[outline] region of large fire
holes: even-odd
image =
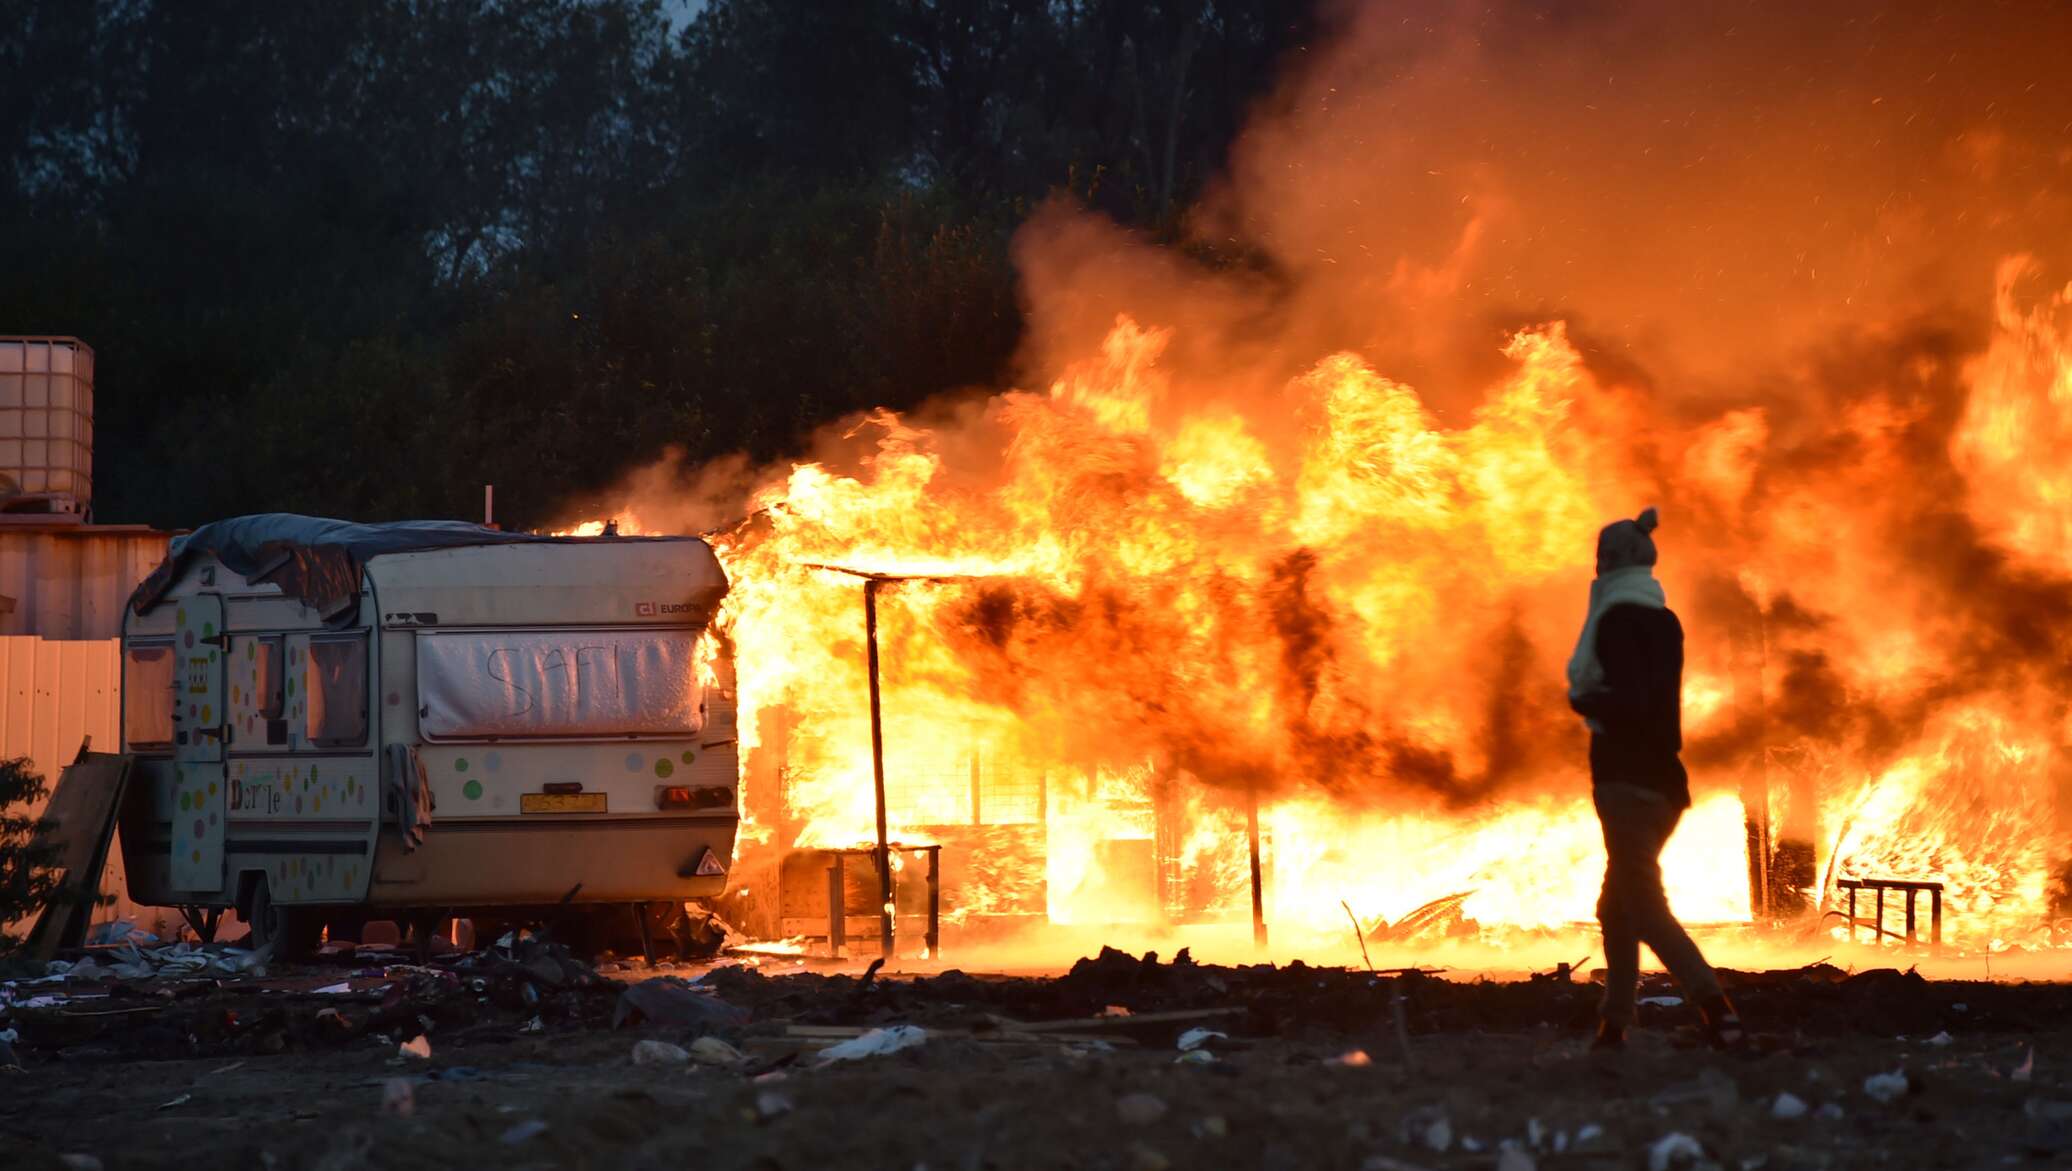
[[[1882,149],[1970,151],[1971,175],[1931,177],[1888,205],[1814,209],[1834,173],[1771,176],[1738,210],[1699,201],[1732,230],[1634,228],[1683,249],[1662,282],[1735,300],[1719,307],[1649,306],[1646,292],[1562,263],[1600,246],[1641,286],[1654,277],[1617,241],[1554,244],[1521,226],[1555,208],[1569,228],[1616,219],[1499,151],[1450,171],[1405,162],[1464,149],[1399,126],[1421,110],[1441,129],[1499,114],[1458,108],[1444,69],[1347,82],[1385,34],[1359,24],[1241,144],[1230,185],[1196,219],[1259,234],[1293,290],[1265,290],[1245,272],[1203,272],[1069,211],[1039,215],[1017,246],[1030,282],[1032,388],[851,421],[818,457],[741,477],[747,515],[712,535],[734,583],[723,621],[736,646],[751,847],[857,846],[875,834],[860,580],[825,566],[916,578],[878,593],[891,838],[946,844],[949,920],[1138,929],[1250,922],[1247,807],[1257,806],[1267,920],[1280,947],[1346,953],[1353,915],[1372,938],[1558,939],[1591,917],[1603,857],[1587,796],[1583,729],[1566,710],[1561,668],[1580,622],[1596,527],[1649,503],[1663,506],[1661,577],[1689,632],[1684,719],[1696,801],[1664,860],[1673,905],[1690,921],[1786,920],[1823,947],[1844,877],[1941,880],[1947,938],[1974,951],[2051,943],[2053,886],[2072,850],[2066,694],[2072,578],[2072,286],[2052,287],[2055,253],[2004,250],[2009,222],[1942,233],[1923,225],[1948,202],[1998,192],[2016,162],[2063,176],[2072,155],[2031,152],[2015,121],[1931,113],[1936,141]],[[1727,275],[1755,215],[1810,269],[1826,254],[1807,217],[1842,221],[1834,285],[1780,287],[1774,329]],[[1632,134],[1577,131],[1577,162],[1659,196],[1698,162],[1641,162],[1660,134],[1639,118]],[[625,532],[684,529],[683,476],[653,473],[608,502]],[[1928,300],[1859,256],[1872,229],[1922,249],[1922,267],[1962,284]],[[1822,91],[1847,125],[1878,117],[1873,77]],[[1483,138],[1526,140],[1546,114],[1492,97],[1512,118]],[[1572,61],[1511,45],[1550,87],[1570,86]],[[1432,51],[1442,64],[1499,52],[1470,38]],[[2028,218],[2062,226],[2063,199],[2042,190]],[[1772,125],[1744,147],[1808,155]],[[1448,245],[1437,259],[1402,233],[1434,227]],[[1491,301],[1546,308],[1491,326]],[[1392,179],[1433,190],[1370,206]],[[1631,83],[1659,91],[1674,62]]]

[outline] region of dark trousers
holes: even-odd
[[[1606,959],[1606,987],[1601,1012],[1608,1024],[1629,1026],[1634,1018],[1640,944],[1646,943],[1693,1001],[1720,994],[1717,977],[1669,909],[1658,859],[1681,817],[1681,810],[1646,790],[1612,783],[1595,787],[1593,796],[1605,839],[1607,869],[1598,908]]]

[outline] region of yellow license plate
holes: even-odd
[[[521,793],[520,806],[522,814],[543,813],[607,813],[607,795],[602,792],[580,792],[576,793]]]

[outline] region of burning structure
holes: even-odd
[[[1236,147],[1228,177],[1185,224],[1185,249],[1162,248],[1060,204],[1038,213],[1017,236],[1029,327],[1018,388],[849,421],[785,467],[652,468],[594,507],[641,531],[711,530],[735,586],[725,615],[739,652],[746,839],[776,852],[868,844],[876,819],[864,625],[855,581],[816,566],[927,578],[876,591],[888,832],[894,842],[941,846],[946,920],[1155,925],[1248,919],[1248,814],[1258,825],[1266,918],[1284,938],[1349,946],[1348,909],[1367,930],[1555,932],[1590,915],[1601,855],[1583,784],[1583,733],[1563,704],[1560,677],[1598,523],[1660,503],[1670,599],[1690,630],[1684,727],[1697,802],[1664,860],[1672,900],[1692,920],[1819,922],[1850,880],[1940,882],[1948,937],[1977,948],[2052,942],[2057,879],[2072,849],[2066,701],[2072,602],[2072,237],[2072,82],[2052,57],[2072,28],[2043,4],[1940,17],[1819,9],[1497,7],[1466,12],[1364,8],[1301,62]]]

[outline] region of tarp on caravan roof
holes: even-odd
[[[568,538],[499,530],[462,521],[434,520],[364,524],[284,513],[269,513],[233,518],[206,524],[172,541],[167,558],[134,590],[130,606],[140,615],[158,602],[178,578],[188,560],[198,554],[209,555],[251,583],[271,582],[329,619],[344,619],[358,593],[365,562],[380,555],[461,547],[531,543],[592,542],[600,538]],[[612,540],[637,541],[658,538],[608,538]]]

